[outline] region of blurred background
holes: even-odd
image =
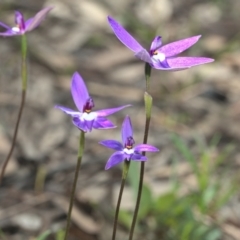
[[[27,35],[29,50],[29,82],[27,99],[15,150],[0,188],[0,240],[62,240],[66,220],[66,216],[76,163],[79,132],[72,124],[69,116],[54,108],[57,103],[75,109],[70,92],[70,83],[73,72],[78,71],[85,80],[91,94],[95,101],[95,109],[109,108],[131,103],[134,106],[111,116],[111,120],[120,127],[116,129],[103,131],[94,131],[86,136],[86,147],[79,178],[69,240],[102,240],[111,239],[113,219],[121,178],[121,166],[105,171],[104,166],[112,151],[104,148],[97,143],[104,139],[120,139],[120,128],[125,115],[130,115],[134,128],[135,142],[142,142],[144,126],[143,94],[145,85],[144,78],[144,63],[135,58],[132,52],[119,42],[108,25],[106,18],[109,14],[120,22],[144,46],[148,49],[154,36],[161,35],[164,44],[191,36],[202,34],[200,41],[181,55],[192,56],[202,56],[215,58],[215,62],[179,72],[152,71],[151,86],[150,92],[153,97],[153,110],[149,143],[161,149],[160,153],[150,154],[146,166],[145,183],[135,239],[146,240],[240,240],[240,203],[239,194],[240,152],[239,148],[240,134],[240,20],[240,0],[123,0],[119,1],[105,0],[49,0],[45,1],[17,0],[0,0],[0,21],[10,25],[14,25],[14,10],[20,10],[26,18],[31,17],[44,6],[55,6],[40,27]],[[20,64],[20,37],[0,38],[0,165],[9,151],[19,106],[21,93]],[[124,192],[117,239],[122,240],[127,239],[136,197],[139,165],[132,164],[127,185]]]

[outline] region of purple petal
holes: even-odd
[[[111,121],[106,118],[102,117],[97,117],[99,118],[95,119],[93,126],[93,128],[98,129],[108,129],[117,127],[111,122]]]
[[[83,79],[82,78],[78,72],[75,72],[72,77],[71,91],[74,102],[76,106],[80,112],[83,112],[83,108],[86,102],[89,98],[89,94],[86,86]]]
[[[134,150],[136,150],[138,152],[158,152],[159,150],[159,149],[151,145],[145,144],[140,144],[136,146],[135,145]]]
[[[132,137],[133,135],[133,131],[130,117],[128,116],[126,116],[123,122],[122,127],[122,140],[123,144],[125,144],[127,140],[128,137]]]
[[[214,61],[214,59],[202,57],[179,57],[175,58],[171,58],[167,59],[169,66],[173,69],[183,69],[188,68],[199,65],[209,63]]]
[[[85,121],[81,121],[80,118],[76,117],[74,117],[72,121],[75,126],[81,130],[85,132],[88,132],[88,129],[85,123]]]
[[[123,105],[125,106],[117,107],[118,108],[105,109],[96,111],[97,115],[100,117],[104,117],[110,115],[123,109],[132,105]]]
[[[142,50],[136,53],[135,56],[136,57],[143,61],[147,62],[151,64],[152,62],[151,57],[147,50],[146,49],[142,49]]]
[[[155,68],[159,69],[172,70],[169,68],[171,68],[168,63],[168,59],[166,59],[162,60],[162,61],[158,59],[154,59],[153,63],[152,64]]]
[[[151,44],[150,51],[153,52],[159,48],[160,48],[162,44],[162,40],[160,39],[163,39],[159,36],[156,36],[152,42]]]
[[[127,47],[134,52],[140,52],[143,48],[126,30],[115,20],[112,17],[108,16],[108,21],[112,29],[119,40]]]
[[[138,154],[136,153],[132,155],[131,160],[136,161],[146,161],[147,159],[147,157],[142,155],[143,154]]]
[[[32,21],[27,21],[26,31],[30,31],[34,29],[39,26],[39,25],[44,19],[48,13],[49,11],[53,9],[53,7],[47,7],[43,9],[36,14],[31,20]]]
[[[90,121],[86,120],[84,122],[86,128],[90,133],[92,131],[93,125],[95,120],[88,120]]]
[[[65,113],[70,115],[74,117],[76,116],[80,116],[81,113],[77,112],[79,111],[75,111],[69,108],[63,106],[57,105],[54,107],[57,108],[65,112]]]
[[[0,22],[0,26],[1,26],[6,29],[11,29],[11,27],[2,22]]]
[[[29,19],[25,21],[25,29],[28,29],[28,27],[32,22],[34,19],[34,17],[30,18]]]
[[[121,151],[123,148],[122,144],[119,142],[115,140],[104,140],[98,143],[100,143],[100,144],[108,148],[113,149],[117,151]]]
[[[177,68],[170,67],[168,68],[164,67],[160,61],[156,61],[152,63],[151,66],[156,69],[160,70],[171,71],[177,71],[186,69],[189,67]]]
[[[107,170],[115,165],[120,163],[124,161],[125,157],[124,159],[124,154],[121,152],[114,152],[116,153],[112,154],[106,164],[105,169],[106,170]]]
[[[22,33],[25,32],[25,23],[23,15],[19,11],[15,11],[15,23],[19,28]]]
[[[8,30],[2,33],[0,33],[0,36],[6,37],[17,36],[15,35],[19,35],[23,34],[20,32],[16,32],[11,29]]]
[[[195,36],[188,38],[173,42],[163,46],[158,50],[163,53],[164,53],[166,57],[171,57],[176,55],[182,52],[187,49],[193,45],[198,41],[201,36],[202,35],[197,35],[199,36]]]

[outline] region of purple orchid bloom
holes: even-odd
[[[81,130],[85,132],[91,132],[92,128],[99,129],[108,129],[117,127],[110,121],[105,117],[110,115],[132,105],[127,105],[115,108],[99,110],[94,112],[91,110],[94,106],[94,100],[90,97],[84,81],[78,72],[75,72],[72,77],[71,91],[74,102],[79,111],[77,111],[61,106],[55,106],[63,111],[67,114],[72,116],[73,120],[73,124]]]
[[[105,165],[105,170],[107,170],[115,165],[120,163],[124,161],[124,160],[131,161],[129,160],[138,161],[146,161],[147,157],[142,155],[141,152],[157,152],[160,150],[155,147],[147,144],[140,144],[134,147],[132,146],[136,143],[135,142],[133,138],[133,131],[131,121],[129,116],[126,116],[122,125],[122,143],[118,141],[114,140],[104,140],[98,143],[108,148],[110,148],[116,150],[116,152],[111,155],[107,162],[106,167]]]
[[[1,33],[0,32],[0,36],[9,37],[17,35],[22,35],[26,33],[27,32],[31,31],[37,27],[39,26],[39,25],[44,19],[48,13],[49,11],[53,9],[53,7],[47,7],[45,8],[44,8],[40,11],[33,17],[25,21],[23,15],[19,11],[15,11],[15,22],[16,26],[14,27],[9,26],[1,22],[0,21],[0,26],[1,26],[6,29],[6,31]]]
[[[108,21],[113,31],[119,40],[127,47],[134,52],[136,57],[150,64],[151,67],[162,70],[181,70],[189,68],[195,66],[207,63],[213,62],[214,59],[202,57],[175,57],[179,54],[189,48],[197,42],[201,36],[201,35],[191,37],[170,43],[166,45],[162,46],[161,36],[156,36],[153,40],[149,51],[142,47],[135,38],[128,33],[117,21],[112,18],[113,17],[108,16]]]

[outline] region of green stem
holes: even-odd
[[[147,91],[149,91],[150,87],[150,86],[151,67],[147,62],[145,66],[146,87],[146,91],[144,95],[145,109],[146,114],[145,125],[143,143],[146,144],[147,144],[148,136],[150,125],[151,116],[152,104],[152,99],[151,95],[149,95]],[[142,160],[141,165],[140,174],[138,190],[136,204],[135,208],[129,236],[129,240],[132,240],[135,227],[139,210],[142,192],[144,176],[145,164],[144,160],[143,162]],[[146,152],[142,152],[142,155],[145,156],[146,154]]]
[[[13,152],[16,142],[19,126],[21,118],[25,103],[27,88],[27,40],[26,35],[22,35],[21,40],[21,50],[22,62],[21,67],[22,87],[22,94],[20,108],[18,114],[17,120],[14,131],[13,138],[12,142],[11,147],[7,156],[7,157],[4,162],[0,175],[0,183],[1,183],[7,166]]]
[[[115,215],[114,220],[114,225],[113,229],[112,240],[115,240],[116,234],[117,224],[118,218],[120,207],[122,196],[126,180],[126,179],[128,172],[130,164],[130,161],[125,160],[124,163],[122,175],[122,180],[119,194],[118,199]]]
[[[26,91],[27,87],[27,39],[25,34],[23,35],[22,36],[21,46],[22,60],[22,70],[21,74],[22,78],[22,89]]]
[[[84,149],[85,141],[85,133],[82,131],[81,131],[79,143],[78,156],[74,179],[73,186],[71,194],[69,208],[67,218],[67,222],[65,234],[64,240],[67,240],[68,235],[71,221],[71,216],[73,204],[74,201],[76,188],[78,176],[81,164]]]
[[[151,71],[152,67],[148,64],[150,63],[146,63],[145,66],[145,76],[146,86],[146,90],[144,91],[149,92],[150,88],[150,83]]]

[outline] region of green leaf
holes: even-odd
[[[128,172],[128,179],[131,187],[133,190],[135,199],[137,196],[138,191],[139,177],[139,162],[131,161],[131,162]]]
[[[207,235],[205,239],[208,240],[219,240],[220,239],[222,234],[220,230],[218,229],[214,229],[210,231]]]
[[[212,201],[216,195],[217,194],[217,190],[215,186],[213,185],[207,187],[203,193],[203,197],[202,195],[203,199],[204,205],[207,207]]]
[[[155,206],[157,211],[162,212],[165,210],[170,209],[175,202],[176,200],[176,195],[174,193],[170,192],[171,193],[167,193],[159,197],[156,202],[154,206]]]
[[[132,214],[131,214],[128,212],[124,210],[120,210],[119,213],[119,217],[118,215],[119,222],[129,229],[130,229],[131,224],[132,220]]]
[[[48,230],[43,233],[38,237],[37,238],[36,240],[45,240],[51,233],[52,232]]]
[[[198,167],[196,163],[196,160],[191,151],[190,151],[188,146],[175,134],[174,133],[171,137],[172,140],[174,144],[179,151],[187,161],[188,161],[192,168],[195,174],[198,175],[199,172]]]
[[[189,239],[190,240],[190,235],[195,226],[195,223],[191,221],[191,222],[189,221],[185,223],[182,230],[181,237],[180,239],[183,240]]]
[[[65,230],[61,229],[56,233],[56,238],[55,236],[56,240],[63,240],[65,236]]]
[[[138,215],[139,219],[143,219],[144,218],[149,214],[152,209],[153,202],[152,195],[151,191],[149,187],[145,185],[143,185],[141,200],[140,205],[139,211]]]

